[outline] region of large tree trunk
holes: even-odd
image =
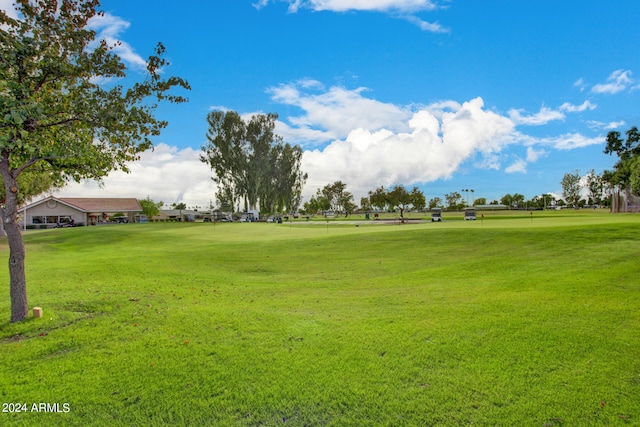
[[[24,266],[25,254],[23,239],[19,224],[17,221],[18,199],[18,189],[17,180],[13,175],[5,158],[0,163],[0,172],[4,182],[6,198],[5,197],[4,206],[0,210],[5,231],[7,235],[10,250],[9,257],[10,288],[11,310],[11,322],[16,322],[24,320],[28,314],[28,308],[25,270]]]
[[[28,314],[28,307],[25,270],[24,266],[25,262],[25,251],[19,224],[13,219],[10,224],[5,221],[5,231],[6,231],[10,249],[9,262],[10,284],[11,314],[11,322],[16,322],[24,320]]]

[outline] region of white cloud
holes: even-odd
[[[153,151],[149,150],[141,154],[141,159],[129,165],[131,172],[114,171],[104,178],[101,185],[94,181],[69,184],[54,194],[63,197],[134,197],[142,200],[148,196],[156,202],[163,201],[167,204],[178,202],[185,202],[189,207],[198,206],[203,207],[208,206],[215,193],[215,185],[211,179],[212,173],[209,166],[199,160],[200,151],[189,148],[179,149],[162,143],[157,145]]]
[[[421,19],[413,15],[407,15],[402,18],[419,27],[422,31],[426,31],[436,33],[449,33],[450,31],[449,29],[444,27],[437,22],[433,23],[428,22]]]
[[[392,104],[380,102],[363,96],[364,88],[350,90],[340,87],[333,87],[324,92],[310,93],[303,89],[323,89],[318,82],[311,80],[304,80],[299,82],[269,88],[273,101],[297,107],[304,111],[304,115],[287,117],[287,121],[293,127],[287,127],[280,123],[278,130],[282,132],[283,136],[288,137],[295,141],[304,141],[306,137],[312,136],[312,140],[308,142],[336,139],[346,137],[354,129],[362,128],[374,131],[384,128],[389,128],[394,131],[408,130],[407,122],[411,115],[410,111]]]
[[[615,94],[623,91],[631,87],[634,83],[634,79],[631,77],[632,73],[630,70],[616,70],[608,77],[606,83],[597,84],[592,87],[591,91],[600,94]]]
[[[536,150],[532,147],[527,147],[527,159],[526,157],[527,162],[535,162],[542,157],[546,156],[547,152],[544,150]]]
[[[538,144],[552,147],[559,150],[570,150],[578,148],[581,148],[593,145],[602,145],[605,140],[605,137],[601,136],[590,138],[578,133],[574,133],[570,134],[566,134],[555,137],[543,138],[537,140]]]
[[[588,100],[579,105],[574,105],[566,102],[562,104],[559,108],[559,110],[571,113],[582,112],[588,110],[593,110],[597,108],[597,105],[592,103]]]
[[[616,129],[626,124],[625,120],[619,121],[615,121],[607,123],[599,122],[601,121],[589,120],[591,121],[587,121],[587,125],[592,129],[601,130],[607,130]]]
[[[524,110],[520,109],[512,109],[509,111],[509,115],[512,121],[516,124],[532,125],[533,126],[542,125],[554,120],[564,120],[565,116],[562,112],[548,108],[543,106],[538,113],[531,115],[524,115],[522,114]]]
[[[302,169],[309,174],[306,194],[311,194],[318,188],[337,180],[347,181],[354,194],[361,194],[379,185],[390,185],[398,183],[408,185],[450,177],[462,163],[476,154],[495,160],[492,156],[512,142],[513,123],[507,118],[485,109],[482,98],[477,98],[461,104],[451,112],[447,103],[447,110],[426,107],[414,113],[408,122],[409,132],[397,132],[387,129],[370,130],[362,128],[351,131],[345,140],[335,140],[323,149],[303,152]],[[366,110],[360,114],[367,114]]]
[[[280,0],[289,3],[289,10],[292,14],[296,12],[301,8],[307,8],[316,11],[323,11],[344,12],[353,10],[362,11],[396,11],[413,12],[435,10],[438,6],[431,0]],[[253,6],[260,8],[275,0],[260,0]]]
[[[505,173],[525,173],[526,175],[526,170],[527,162],[521,159],[517,159],[515,162],[506,168],[505,169]]]
[[[352,11],[368,11],[388,13],[398,18],[404,19],[419,27],[422,30],[437,33],[445,33],[450,31],[438,23],[431,23],[423,20],[414,15],[415,13],[435,10],[441,7],[435,1],[429,0],[259,0],[252,5],[257,9],[265,7],[269,4],[277,1],[284,2],[289,4],[288,13],[296,13],[301,9],[307,9],[318,12],[323,11],[327,11],[340,13]]]
[[[583,112],[587,110],[594,110],[598,106],[587,100],[580,105],[574,105],[567,102],[563,103],[557,110],[542,106],[539,112],[534,114],[526,114],[523,109],[511,109],[509,112],[509,116],[516,125],[525,125],[536,126],[543,125],[556,120],[564,120],[566,117],[565,113],[574,113]]]
[[[546,156],[547,152],[544,150],[537,150],[530,146],[527,149],[526,159],[517,158],[513,163],[505,168],[504,172],[508,174],[518,173],[527,174],[527,165],[530,163],[534,163],[542,157]]]
[[[146,61],[140,55],[136,53],[133,47],[120,39],[120,35],[129,28],[130,23],[121,18],[105,12],[103,15],[96,15],[88,21],[87,28],[97,31],[96,40],[105,40],[109,45],[114,46],[114,52],[118,55],[127,63],[139,70],[146,70]]]
[[[502,157],[499,153],[483,153],[481,159],[478,161],[474,162],[474,167],[481,169],[485,169],[500,170]]]

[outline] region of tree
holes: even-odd
[[[17,180],[20,191],[17,195],[19,205],[25,201],[51,190],[62,186],[63,182],[57,179],[46,162],[41,162],[29,168],[20,174]],[[0,178],[0,200],[6,200],[6,191],[1,175]]]
[[[460,201],[462,197],[459,192],[451,192],[453,193],[448,193],[444,195],[448,208],[453,209],[459,209]]]
[[[402,217],[405,210],[411,207],[418,209],[424,209],[426,203],[424,194],[416,187],[413,188],[411,192],[409,192],[402,186],[398,185],[388,191],[386,197],[388,204],[391,208],[396,208],[400,210],[400,216]]]
[[[440,207],[442,203],[442,199],[438,197],[433,197],[435,198],[430,199],[428,205],[430,210],[437,207]]]
[[[18,197],[18,205],[22,204],[26,201],[34,197],[51,190],[62,186],[62,182],[55,179],[51,172],[46,168],[47,163],[35,165],[21,173],[17,180],[20,191],[17,195]],[[0,174],[0,201],[6,200],[5,187]],[[5,236],[6,234],[3,227],[0,227],[0,236]]]
[[[379,186],[376,190],[368,192],[370,205],[380,210],[385,210],[388,204],[387,195],[387,191],[384,186]]]
[[[353,202],[353,196],[351,192],[346,191],[346,184],[341,181],[337,181],[327,185],[321,189],[317,189],[316,198],[317,200],[323,202],[321,206],[327,208],[319,210],[332,210],[335,212],[344,212],[346,217],[358,207]]]
[[[217,184],[217,192],[216,197],[222,206],[232,209],[240,191],[243,170],[244,156],[242,144],[245,133],[244,129],[245,125],[238,113],[231,111],[226,113],[219,111],[213,111],[207,117],[209,128],[207,135],[208,143],[201,148],[206,154],[199,157],[202,162],[208,162],[211,169],[214,173],[213,181]]]
[[[413,187],[411,194],[412,201],[411,202],[413,208],[419,211],[424,210],[426,207],[426,199],[424,193],[416,187]]]
[[[525,206],[524,205],[525,198],[524,195],[518,193],[514,193],[512,197],[512,203],[513,207],[517,208]]]
[[[218,187],[216,195],[216,199],[218,200],[219,204],[220,210],[224,212],[233,212],[234,197],[233,192],[229,188],[223,187]]]
[[[262,186],[259,194],[260,198],[261,211],[270,213],[275,211],[280,212],[286,211],[293,213],[297,211],[300,205],[302,196],[302,188],[307,179],[308,175],[300,170],[302,155],[302,149],[298,146],[294,146],[287,143],[275,145],[271,151],[271,157],[270,162],[271,168],[270,183],[268,179],[266,185]]]
[[[160,206],[157,202],[156,204],[148,195],[147,198],[139,201],[142,208],[143,214],[150,218],[159,214]]]
[[[475,199],[474,200],[474,206],[482,205],[486,205],[487,203],[486,198],[482,197]]]
[[[545,209],[549,206],[551,205],[555,205],[556,201],[556,197],[549,193],[546,193],[541,195],[542,199],[543,197],[543,206]]]
[[[411,206],[412,200],[411,194],[402,186],[399,185],[394,187],[387,192],[387,199],[391,208],[400,210],[400,217],[402,217],[405,210],[410,206]]]
[[[28,309],[24,263],[25,251],[20,229],[16,219],[19,201],[26,193],[21,187],[20,177],[29,171],[46,170],[53,184],[59,185],[66,180],[99,179],[114,169],[128,171],[126,163],[139,159],[139,153],[153,146],[150,137],[159,135],[168,122],[156,119],[154,113],[160,101],[185,102],[185,98],[168,93],[174,86],[189,89],[188,82],[176,77],[164,78],[166,63],[163,44],[158,44],[153,55],[148,58],[145,79],[126,88],[114,83],[102,87],[98,82],[122,81],[128,74],[126,66],[113,50],[115,46],[104,40],[95,43],[96,33],[86,28],[89,19],[97,15],[98,0],[14,0],[20,19],[13,19],[0,9],[0,161],[0,173],[4,187],[4,198],[0,212],[10,247],[9,263],[11,310],[11,322],[21,321],[28,315]]]
[[[603,177],[594,173],[596,172],[592,169],[586,176],[586,185],[588,192],[588,196],[591,205],[598,205],[602,203],[602,199],[604,194],[604,184]]]
[[[612,188],[619,188],[625,190],[626,200],[630,200],[630,194],[640,195],[640,133],[637,127],[633,126],[626,132],[627,136],[626,141],[622,141],[619,131],[612,131],[607,134],[607,143],[604,152],[611,155],[616,154],[620,160],[615,164],[613,170],[604,171],[602,180]]]
[[[640,155],[630,160],[628,169],[630,173],[629,180],[629,187],[631,192],[636,195],[640,195]]]
[[[538,208],[543,209],[550,205],[555,201],[555,197],[548,193],[546,193],[541,195],[533,197],[528,203],[531,208]]]
[[[576,170],[573,174],[569,173],[565,173],[561,182],[563,190],[563,197],[568,205],[572,205],[576,210],[579,206],[580,196],[580,192],[582,188],[581,179],[579,172]]]
[[[252,116],[248,123],[236,112],[212,111],[207,117],[209,128],[207,132],[207,142],[202,148],[201,161],[209,164],[215,176],[213,178],[218,187],[217,198],[227,204],[233,205],[237,200],[243,200],[245,210],[259,208],[264,212],[282,211],[283,209],[296,210],[301,202],[301,192],[308,175],[300,171],[302,152],[301,147],[283,143],[283,138],[274,133],[277,114],[261,114]]]
[[[306,213],[313,215],[317,214],[318,212],[330,210],[331,206],[328,200],[324,196],[316,194],[316,196],[312,196],[309,202],[304,202],[304,209]]]
[[[513,203],[513,197],[511,194],[507,193],[500,199],[500,203],[504,205],[509,207],[511,210]]]
[[[515,193],[512,195],[508,193],[507,193],[500,199],[500,203],[505,205],[509,207],[510,209],[513,208],[517,208],[523,204],[525,199],[523,194]]]
[[[360,202],[360,209],[364,211],[370,211],[372,208],[372,206],[369,198],[367,197],[361,197]]]

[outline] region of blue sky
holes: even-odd
[[[560,193],[563,173],[595,169],[597,173],[614,165],[616,159],[602,153],[607,132],[613,129],[623,131],[640,123],[640,60],[638,56],[640,1],[473,0],[235,0],[231,1],[103,0],[104,18],[92,23],[100,35],[123,41],[121,52],[134,77],[158,40],[165,44],[171,65],[164,72],[186,78],[192,86],[188,104],[162,106],[157,113],[171,124],[157,140],[154,153],[145,153],[130,175],[112,173],[101,188],[92,182],[68,186],[59,194],[79,196],[129,196],[204,206],[212,200],[214,191],[210,171],[197,159],[207,131],[205,117],[213,109],[232,109],[244,115],[272,112],[279,114],[278,134],[304,148],[303,169],[310,175],[304,193],[307,197],[329,182],[343,180],[358,198],[380,185],[419,186],[428,198],[472,188],[476,197],[498,199],[506,193],[522,193],[528,198],[547,192]]]

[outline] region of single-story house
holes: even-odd
[[[40,228],[48,228],[63,224],[88,225],[110,222],[116,213],[124,215],[127,222],[134,222],[142,212],[142,208],[136,198],[61,198],[50,196],[21,208],[18,212],[23,228],[34,226]]]
[[[193,222],[198,214],[198,212],[192,210],[182,209],[184,210],[171,209],[169,210],[160,210],[158,215],[152,217],[152,220],[159,221],[172,221],[189,222]]]

